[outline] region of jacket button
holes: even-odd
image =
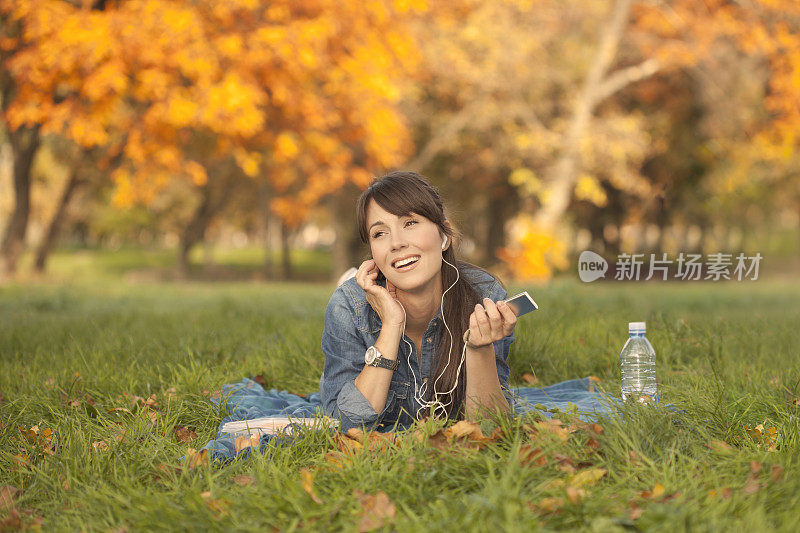
[[[428,337],[426,340],[427,343],[431,343],[432,341],[432,337]]]

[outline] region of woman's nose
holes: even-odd
[[[407,245],[406,240],[402,236],[395,233],[392,237],[391,244],[393,250],[398,250],[406,247]]]

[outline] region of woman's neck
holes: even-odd
[[[406,313],[406,331],[419,335],[424,332],[430,321],[440,309],[442,301],[442,288],[441,275],[439,274],[430,282],[431,288],[426,289],[420,288],[420,290],[412,292],[397,290],[397,295],[398,299],[402,304]]]

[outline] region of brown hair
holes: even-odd
[[[453,335],[452,351],[449,359],[445,356],[450,348],[450,335],[442,334],[433,363],[436,369],[428,383],[439,383],[426,400],[430,400],[435,392],[449,391],[453,387],[463,348],[463,334],[469,327],[469,317],[481,298],[474,286],[463,275],[465,270],[471,268],[487,272],[476,265],[456,260],[454,239],[459,233],[447,223],[442,200],[437,189],[422,176],[411,171],[394,171],[374,180],[358,199],[356,211],[358,228],[362,242],[368,245],[367,210],[370,200],[374,199],[379,206],[397,216],[407,216],[413,212],[426,218],[436,224],[451,244],[443,253],[443,258],[453,265],[457,265],[460,274],[458,281],[444,298],[444,319],[450,328]],[[450,395],[437,397],[445,404],[449,404],[447,418],[463,418],[466,383],[466,366],[461,369],[458,385]],[[443,290],[457,280],[453,267],[442,262],[442,278]]]

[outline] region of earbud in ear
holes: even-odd
[[[447,246],[448,238],[447,236],[444,236],[442,247],[443,252],[445,250]]]

